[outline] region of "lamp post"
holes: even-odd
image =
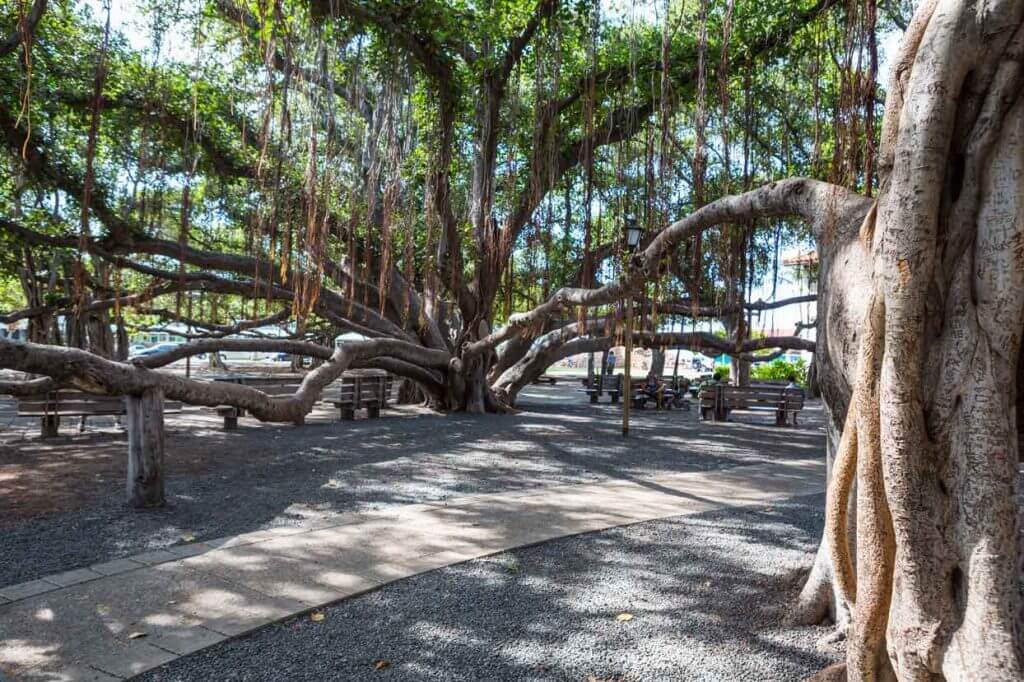
[[[626,298],[625,345],[625,352],[623,388],[623,413],[622,432],[624,438],[629,436],[629,420],[632,401],[631,368],[633,345],[633,306],[632,293]],[[628,216],[625,221],[624,232],[626,252],[630,255],[627,259],[627,269],[631,267],[632,256],[639,247],[642,237],[642,230],[638,225],[636,219]]]
[[[624,233],[625,231],[626,249],[630,254],[635,253],[641,241],[643,232],[642,228],[638,225],[636,219],[632,217],[626,217]]]

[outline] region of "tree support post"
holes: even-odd
[[[55,414],[47,414],[41,418],[41,437],[45,439],[48,438],[55,438],[59,436],[59,431],[60,417]]]
[[[130,505],[137,508],[149,508],[163,506],[165,502],[164,480],[163,473],[164,451],[163,407],[164,399],[162,389],[145,389],[141,394],[126,396],[128,444],[127,496]]]
[[[626,299],[625,349],[623,388],[626,398],[623,402],[623,413],[622,432],[624,438],[629,436],[629,422],[632,399],[631,364],[633,345],[633,302],[631,296]]]

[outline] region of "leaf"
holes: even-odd
[[[148,633],[136,631],[138,632],[133,632],[128,635],[128,639],[131,640],[142,638],[146,637]]]
[[[632,613],[624,612],[617,615],[615,619],[619,622],[626,622],[632,620],[634,617]]]
[[[384,659],[380,659],[374,662],[374,669],[379,671],[390,667],[391,663],[389,660]]]
[[[316,622],[322,622],[325,618],[325,613],[318,611],[311,613],[310,620]]]
[[[192,542],[196,539],[195,538],[194,534],[191,533],[181,534],[180,539],[185,542]]]

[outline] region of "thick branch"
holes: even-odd
[[[446,353],[391,339],[381,339],[348,343],[334,350],[323,364],[307,374],[293,396],[272,398],[256,388],[223,382],[205,382],[156,371],[144,366],[111,361],[81,349],[19,342],[0,339],[0,367],[50,377],[61,384],[71,385],[88,392],[115,395],[136,395],[150,389],[161,389],[167,398],[197,405],[215,406],[224,404],[244,408],[260,420],[301,423],[326,386],[338,378],[353,362],[365,362],[377,357],[387,356],[413,364],[441,368],[446,367],[451,357]],[[191,353],[208,352],[238,346],[238,341],[254,347],[257,342],[264,348],[278,348],[287,353],[294,342],[244,339],[234,340],[219,339],[185,344]]]
[[[860,220],[867,211],[871,201],[842,187],[806,178],[793,178],[766,185],[746,193],[725,197],[706,205],[660,232],[645,250],[635,255],[627,272],[615,281],[596,289],[562,288],[547,301],[528,312],[512,316],[507,326],[478,342],[467,345],[463,354],[472,355],[487,350],[525,329],[533,327],[552,315],[570,307],[591,307],[612,303],[637,293],[646,282],[656,279],[660,260],[687,239],[717,225],[750,221],[756,218],[772,216],[798,216],[811,223],[818,238],[839,221]]]

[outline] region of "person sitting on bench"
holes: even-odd
[[[664,385],[659,376],[652,369],[647,376],[643,391],[649,397],[654,400],[659,407],[662,405],[662,397],[664,390]]]

